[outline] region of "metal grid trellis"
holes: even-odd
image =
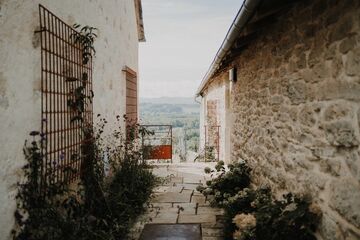
[[[39,4],[40,29],[39,34],[41,34],[41,83],[42,95],[41,100],[42,122],[42,133],[45,140],[42,151],[43,151],[44,161],[42,168],[42,174],[51,181],[73,181],[80,176],[82,160],[81,146],[86,141],[83,130],[84,124],[88,124],[92,126],[93,118],[93,107],[90,99],[92,95],[92,57],[87,64],[83,64],[82,53],[82,49],[80,45],[74,43],[72,36],[77,32],[71,27],[43,6]],[[84,110],[81,114],[83,121],[74,121],[74,117],[79,114],[69,107],[68,101],[75,98],[74,91],[81,86],[85,87],[84,88],[85,99]],[[87,73],[87,79],[82,78]],[[52,179],[48,178],[52,175]]]

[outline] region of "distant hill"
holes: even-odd
[[[199,149],[199,129],[200,107],[199,103],[195,102],[193,98],[163,97],[159,98],[140,98],[140,124],[171,125],[173,126],[173,155],[179,157],[182,159],[186,159],[186,154],[189,152],[197,152]]]
[[[177,104],[175,105],[182,104],[199,104],[195,102],[194,98],[190,97],[186,98],[187,97],[161,97],[159,98],[140,98],[140,104],[142,103],[161,104]]]
[[[154,115],[163,114],[161,115],[167,114],[165,115],[171,114],[174,118],[178,114],[199,114],[200,106],[199,104],[195,102],[193,98],[179,98],[164,97],[160,98],[140,98],[140,113],[143,118],[148,114]]]

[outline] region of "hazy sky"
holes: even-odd
[[[242,3],[242,0],[142,0],[143,8],[146,42],[140,44],[139,60],[140,68],[140,97],[192,97],[211,63]]]

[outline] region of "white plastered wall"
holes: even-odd
[[[0,0],[0,135],[0,217],[0,239],[9,239],[11,229],[14,223],[13,215],[15,208],[14,196],[16,192],[16,183],[21,177],[21,167],[24,163],[24,157],[22,151],[25,139],[28,139],[29,132],[33,130],[40,130],[41,118],[40,106],[41,96],[40,40],[38,34],[33,32],[39,28],[39,2],[69,25],[76,23],[97,27],[99,31],[99,36],[95,44],[97,52],[94,62],[93,76],[94,104],[94,116],[98,113],[107,118],[110,124],[114,122],[116,114],[122,116],[125,112],[125,73],[121,71],[125,65],[138,72],[138,39],[135,8],[133,0],[33,0]]]
[[[206,117],[207,115],[207,101],[212,100],[217,100],[218,104],[217,109],[218,109],[217,116],[217,121],[220,126],[219,135],[220,152],[219,156],[219,160],[222,160],[226,162],[230,162],[230,150],[227,143],[229,140],[227,132],[229,131],[228,125],[229,119],[229,103],[228,99],[229,89],[229,82],[225,79],[216,79],[208,86],[204,92],[201,100],[200,121],[200,149],[204,150],[205,142],[205,127],[207,123]]]

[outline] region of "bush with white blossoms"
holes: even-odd
[[[205,186],[198,187],[198,190],[203,193],[206,197],[212,196],[210,202],[212,206],[222,207],[225,211],[224,220],[224,235],[225,239],[247,240],[316,240],[315,233],[321,214],[321,209],[307,197],[301,196],[296,196],[291,193],[285,194],[281,200],[274,200],[270,187],[260,187],[256,189],[250,188],[250,175],[251,169],[247,166],[245,162],[236,163],[228,166],[229,171],[221,161],[215,168],[216,171],[206,167],[205,172],[216,176],[212,180],[208,181]]]
[[[224,162],[221,161],[215,166],[215,170],[212,170],[208,167],[204,169],[205,173],[209,174],[216,177],[211,180],[206,182],[206,187],[202,186],[198,186],[197,190],[201,192],[206,196],[210,195],[214,197],[211,201],[211,205],[216,206],[222,206],[227,203],[227,199],[233,196],[246,187],[248,187],[250,183],[250,169],[245,162],[241,162],[233,164],[228,166],[228,171],[225,169]]]

